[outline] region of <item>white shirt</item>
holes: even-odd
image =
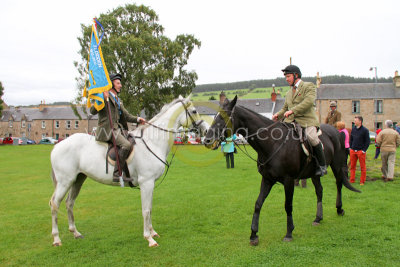
[[[296,88],[298,88],[300,83],[301,83],[302,80],[300,78],[297,83],[294,85],[296,90],[298,89]]]

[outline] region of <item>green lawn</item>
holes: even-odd
[[[221,152],[207,150],[201,146],[180,146],[167,177],[155,190],[153,205],[153,227],[162,236],[157,239],[161,247],[148,248],[148,243],[143,237],[143,221],[141,213],[140,192],[134,189],[105,186],[88,179],[84,185],[75,205],[75,216],[77,228],[86,238],[76,241],[68,230],[67,215],[64,201],[59,213],[60,236],[63,243],[63,247],[52,247],[51,216],[48,203],[53,190],[50,174],[49,156],[52,146],[46,145],[26,146],[0,146],[0,266],[226,266],[400,266],[400,243],[399,239],[400,211],[399,152],[397,156],[395,182],[385,183],[380,180],[380,160],[373,160],[374,147],[368,149],[368,179],[365,186],[354,185],[362,190],[361,195],[343,188],[343,203],[346,214],[342,217],[337,216],[335,207],[336,187],[331,171],[321,180],[324,187],[324,219],[320,226],[311,226],[316,210],[316,197],[310,180],[307,188],[296,188],[294,199],[294,223],[293,242],[281,242],[286,230],[283,185],[276,185],[264,204],[260,219],[259,247],[249,246],[250,226],[255,201],[258,195],[260,180],[255,164],[239,151],[235,156],[236,168],[227,170]]]

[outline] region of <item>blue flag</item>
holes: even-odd
[[[105,107],[104,98],[102,93],[112,88],[112,86],[102,53],[100,43],[95,25],[93,25],[92,28],[90,48],[88,62],[89,86],[88,90],[85,85],[83,96],[88,98],[87,102],[87,106],[90,107],[92,106],[91,100],[95,100],[93,103],[94,107],[99,111]],[[100,23],[96,20],[94,21],[102,27]]]

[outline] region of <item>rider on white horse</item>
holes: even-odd
[[[131,150],[131,143],[127,140],[127,136],[125,136],[125,132],[128,131],[128,127],[127,122],[131,122],[145,124],[145,119],[131,115],[124,107],[122,102],[117,95],[121,92],[122,87],[121,78],[122,78],[120,74],[111,74],[110,79],[112,83],[112,88],[108,91],[104,92],[104,97],[111,100],[106,102],[109,105],[112,125],[110,125],[110,119],[108,115],[107,106],[98,112],[93,105],[90,110],[92,115],[98,114],[98,126],[96,132],[96,141],[113,142],[112,137],[112,133],[114,134],[116,146],[119,147],[118,151],[119,165],[122,172],[124,166]],[[119,174],[118,163],[116,163],[113,175],[113,182],[119,182]],[[123,176],[123,180],[126,182],[133,182],[132,178],[130,178]]]

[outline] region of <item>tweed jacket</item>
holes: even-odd
[[[316,87],[313,83],[309,82],[305,82],[301,81],[294,95],[292,91],[293,90],[289,90],[285,98],[285,102],[283,107],[277,114],[279,119],[281,119],[286,111],[293,110],[291,111],[295,112],[283,121],[289,123],[295,121],[305,128],[310,126],[314,126],[319,127],[319,124],[315,109],[314,110],[316,95]]]
[[[325,120],[325,123],[328,124],[333,125],[331,126],[336,126],[336,123],[339,121],[341,121],[341,113],[335,109],[334,111],[329,111]]]
[[[111,113],[111,117],[114,131],[119,129],[128,130],[127,122],[133,122],[137,123],[137,117],[130,114],[124,107],[122,101],[120,101],[120,106],[122,114],[121,115],[118,109],[118,105],[110,94],[109,100],[108,102],[110,106]],[[110,141],[112,138],[111,131],[111,127],[108,116],[107,105],[107,101],[105,106],[102,110],[98,111],[92,106],[90,110],[90,114],[94,115],[98,113],[98,126],[96,130],[96,140],[106,142]]]
[[[386,128],[379,133],[376,139],[376,142],[380,147],[381,152],[395,152],[396,148],[400,146],[400,136],[395,130],[390,128]]]

